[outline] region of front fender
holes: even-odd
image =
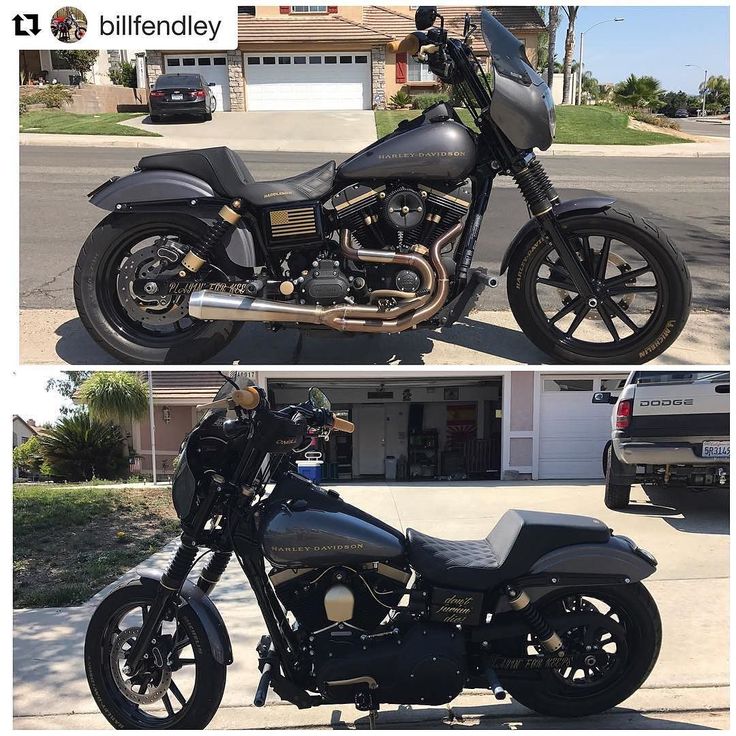
[[[183,602],[182,605],[189,606],[204,628],[212,655],[219,664],[230,665],[233,661],[232,646],[226,626],[218,610],[210,598],[199,588],[190,581],[186,581],[179,594]],[[146,589],[151,591],[153,596],[159,588],[160,575],[154,572],[147,571],[139,573],[139,579]]]
[[[214,197],[215,194],[210,185],[198,178],[182,172],[167,170],[146,170],[144,171],[135,171],[125,176],[111,179],[90,193],[90,203],[97,207],[110,211],[115,211],[118,204],[141,202],[151,203],[158,200],[195,199],[203,197]]]
[[[608,197],[588,197],[564,201],[553,207],[553,213],[559,220],[581,214],[589,214],[604,211],[612,206],[616,200]],[[504,274],[507,269],[512,253],[530,237],[538,236],[538,226],[536,221],[532,219],[526,223],[516,235],[504,254],[501,265],[500,274]]]

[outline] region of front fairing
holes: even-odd
[[[555,132],[555,112],[551,91],[540,75],[536,72],[527,59],[523,43],[509,32],[487,9],[481,13],[481,27],[483,38],[490,56],[493,70],[493,86],[492,99],[488,114],[495,124],[517,148],[524,150],[535,148],[546,150],[552,143]]]

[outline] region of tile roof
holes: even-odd
[[[295,42],[333,42],[338,41],[387,43],[393,36],[337,15],[330,15],[314,17],[290,16],[283,18],[261,18],[239,13],[238,18],[238,44],[257,43],[266,43],[273,44]]]
[[[152,371],[153,394],[154,402],[159,403],[170,401],[185,401],[194,404],[211,402],[225,380],[217,372],[211,371]],[[144,381],[148,381],[148,373],[142,372],[141,377]]]

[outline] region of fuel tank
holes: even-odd
[[[466,178],[474,168],[476,161],[476,144],[473,136],[465,126],[452,120],[432,121],[422,116],[409,125],[382,139],[345,161],[337,170],[337,177],[345,181],[357,181],[398,178],[406,180],[461,180]]]
[[[280,567],[319,567],[337,564],[353,564],[403,558],[405,553],[405,540],[402,533],[377,519],[346,503],[334,492],[324,490],[293,472],[281,479],[270,496],[260,524],[260,534],[262,551],[271,564]]]

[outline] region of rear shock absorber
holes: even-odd
[[[506,585],[505,590],[511,608],[523,616],[532,632],[537,636],[542,647],[550,654],[562,657],[565,656],[562,639],[550,626],[545,620],[529,597],[525,592],[510,585]]]
[[[232,552],[228,551],[216,551],[201,572],[196,586],[201,589],[204,593],[209,595],[219,581],[227,566],[232,556]]]
[[[210,225],[207,233],[201,243],[192,246],[181,262],[182,270],[179,275],[183,278],[189,274],[198,272],[206,262],[212,249],[219,244],[225,235],[233,228],[237,226],[242,216],[241,212],[242,200],[235,199],[228,205],[224,205],[220,210],[214,222]]]

